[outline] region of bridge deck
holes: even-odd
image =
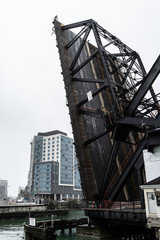
[[[145,210],[143,209],[108,209],[102,208],[92,209],[88,208],[86,209],[85,210],[85,215],[87,216],[96,223],[96,222],[100,222],[102,220],[107,224],[116,224],[137,226],[141,227],[145,227],[147,222]]]

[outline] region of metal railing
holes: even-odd
[[[114,210],[112,209],[118,210],[131,209],[135,210],[133,209],[142,209],[141,202],[139,201],[117,201],[106,200],[102,201],[88,201],[87,204],[87,208],[104,209],[110,209]]]
[[[104,200],[103,202],[97,201],[91,201],[87,203],[87,209],[85,209],[85,215],[92,219],[93,220],[99,218],[97,219],[102,219],[108,222],[116,223],[121,224],[125,224],[123,223],[130,225],[139,225],[144,226],[147,222],[145,210],[141,207],[141,202],[139,201],[110,201]]]

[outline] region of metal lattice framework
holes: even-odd
[[[159,56],[147,75],[139,55],[125,44],[119,39],[107,31],[92,19],[63,26],[54,18],[54,24],[55,30],[62,68],[62,73],[64,77],[64,81],[75,141],[77,156],[79,160],[82,185],[85,195],[88,200],[95,199],[108,199],[112,200],[118,197],[128,199],[130,199],[131,176],[136,183],[136,187],[143,183],[142,174],[143,160],[142,151],[146,145],[146,131],[160,127],[159,112],[160,104],[159,106],[160,94],[155,94],[152,86],[160,71],[160,58]],[[99,158],[99,163],[103,176],[99,176],[97,172],[98,160]],[[77,34],[70,31],[73,29],[78,30]],[[95,157],[96,153],[95,147],[100,154]],[[131,198],[136,198],[136,194]],[[109,146],[107,151],[104,149]]]

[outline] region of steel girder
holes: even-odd
[[[140,104],[147,92],[152,85],[159,74],[160,72],[160,56],[159,56],[154,64],[147,75],[134,96],[132,100],[125,111],[125,116],[132,116]]]
[[[133,151],[131,154],[131,161],[124,161],[121,167],[121,173],[120,175],[118,171],[108,185],[104,195],[103,199],[115,199],[118,195],[123,186],[126,181],[126,180],[131,173],[131,170],[132,172],[134,166],[139,158],[140,154],[141,155],[144,148],[146,144],[146,139],[144,138],[146,137],[142,138],[138,144],[136,151]]]
[[[149,114],[154,110],[152,106],[154,104],[150,102],[146,103],[146,99],[142,101],[147,92],[150,90],[153,101],[154,98],[154,103],[159,103],[154,92],[152,88],[153,81],[155,80],[159,73],[159,68],[160,56],[150,71],[148,75],[147,75],[139,55],[120,40],[116,37],[107,31],[99,25],[93,20],[89,19],[90,20],[83,21],[76,23],[67,25],[62,27],[63,31],[84,26],[84,27],[65,47],[68,49],[84,34],[80,45],[70,66],[71,74],[73,76],[83,68],[87,64],[99,54],[100,54],[103,64],[105,71],[106,78],[100,79],[73,78],[73,81],[98,82],[103,84],[100,91],[102,91],[105,87],[109,87],[109,91],[111,91],[113,99],[113,104],[112,109],[115,118],[122,115],[121,111],[117,110],[119,107],[118,103],[124,105],[123,109],[123,113],[127,116],[133,115],[129,112],[133,112],[132,108],[137,109],[140,104],[140,109],[144,105],[146,109],[150,107],[150,111],[146,113]],[[81,64],[75,67],[76,64],[89,35],[92,28],[97,46],[97,50],[93,53]],[[115,73],[118,74],[120,78],[120,82],[113,81],[113,77],[111,76]],[[111,46],[115,48],[117,52],[109,52],[108,47],[110,50]],[[101,37],[106,40],[107,44],[102,43]],[[80,102],[78,106],[82,105]],[[141,114],[145,117],[144,113]],[[109,67],[113,69],[111,71]],[[121,99],[119,101],[119,95]],[[105,63],[108,61],[108,64]]]
[[[98,199],[106,198],[113,200],[122,190],[125,184],[131,184],[127,182],[130,175],[134,168],[140,154],[145,146],[145,141],[146,131],[160,126],[159,117],[159,94],[155,94],[154,90],[152,86],[160,71],[160,56],[157,60],[147,75],[144,67],[139,55],[119,39],[107,31],[96,22],[91,19],[63,26],[55,19],[54,24],[57,41],[57,45],[59,50],[64,79],[71,119],[77,154],[80,162],[80,171],[84,193],[88,200],[95,199],[96,194]],[[98,166],[96,159],[94,159],[94,147],[103,152],[106,151],[102,146],[100,149],[99,145],[104,143],[104,138],[110,147],[108,151],[106,163],[100,162],[100,167],[104,167],[102,175],[99,180],[94,169]],[[114,182],[114,186],[110,187],[115,176],[115,168],[117,168],[118,176]],[[126,168],[122,168],[126,156],[128,156]],[[77,34],[73,34],[70,29],[80,29]],[[88,193],[90,186],[89,181],[93,181],[92,186],[92,191]],[[87,162],[86,173],[84,171],[85,161]],[[89,99],[88,94],[90,90],[92,100]],[[87,180],[87,171],[91,177]],[[99,156],[100,160],[107,155]],[[141,157],[141,167],[143,164]],[[122,148],[125,149],[124,154]],[[90,41],[94,42],[91,45]]]

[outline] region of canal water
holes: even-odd
[[[16,220],[0,221],[0,240],[20,240],[25,239],[25,235],[23,225],[24,222],[28,222],[28,219],[22,219],[20,220]],[[59,231],[55,232],[57,233],[57,239],[55,240],[84,240],[84,238],[85,237],[80,237],[76,236],[76,229],[72,229],[72,234],[69,234],[69,231],[65,230],[65,233],[63,234]],[[70,211],[68,216],[59,217],[59,216],[54,218],[63,219],[78,219],[84,217],[85,217],[83,211]],[[115,237],[110,237],[105,240],[121,240],[125,238]],[[93,238],[85,238],[87,240],[96,240]],[[38,220],[42,220],[51,219],[49,218],[43,219],[36,219]]]

